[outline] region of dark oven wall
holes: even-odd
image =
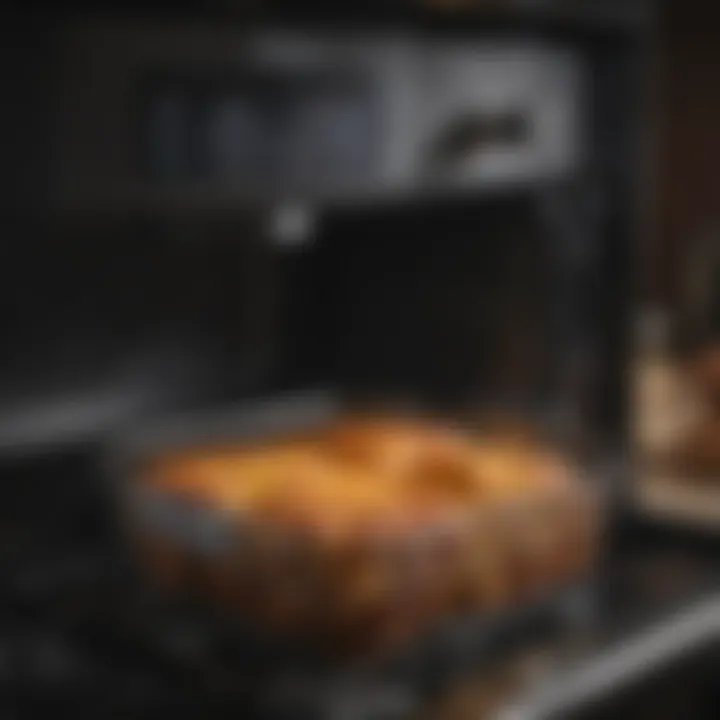
[[[289,349],[285,355],[287,372],[300,384],[331,378],[354,395],[369,398],[413,400],[454,407],[518,404],[525,409],[542,403],[558,389],[558,302],[563,302],[552,257],[557,248],[542,219],[537,198],[531,193],[512,193],[506,198],[433,199],[362,211],[345,209],[327,213],[315,244],[293,261],[293,304],[288,309]]]
[[[249,220],[228,214],[177,221],[129,216],[56,223],[28,234],[2,265],[0,289],[1,327],[6,350],[0,360],[0,390],[5,400],[126,388],[196,402],[207,396],[223,396],[255,387],[271,367],[273,269],[268,255],[260,248]]]

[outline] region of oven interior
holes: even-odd
[[[112,194],[116,204],[97,203],[92,183],[67,186],[86,202],[69,209],[51,193],[61,181],[52,169],[73,151],[61,147],[41,158],[29,124],[16,122],[34,152],[17,159],[29,175],[46,178],[50,192],[27,192],[28,211],[11,218],[17,244],[2,247],[0,323],[9,350],[0,357],[2,470],[9,487],[2,528],[8,539],[1,563],[12,660],[0,682],[47,689],[48,700],[86,709],[112,701],[129,717],[151,707],[221,714],[244,703],[233,663],[203,650],[202,632],[154,604],[127,576],[107,515],[98,441],[164,414],[242,406],[289,391],[325,387],[352,406],[415,407],[454,417],[506,412],[551,431],[559,440],[603,458],[622,456],[627,447],[627,368],[634,264],[633,89],[634,43],[602,31],[559,35],[564,48],[575,52],[585,71],[584,163],[553,180],[434,190],[407,197],[381,192],[370,198],[291,198],[312,218],[312,231],[298,244],[277,244],[272,223],[287,197],[240,198],[227,188],[218,192],[148,187],[143,181]],[[107,144],[115,155],[132,155],[126,134],[114,135],[103,106],[124,115],[131,94],[105,102],[124,76],[108,58],[93,66],[74,118],[89,148]],[[18,34],[17,49],[35,75],[33,90],[40,107],[56,89],[53,77],[30,58],[52,57],[62,42],[47,28],[44,34]],[[110,157],[93,178],[100,187],[114,171]],[[28,707],[42,702],[30,692],[23,697]],[[168,47],[155,26],[158,45]]]

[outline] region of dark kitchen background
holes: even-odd
[[[44,718],[60,712],[82,717],[144,718],[168,711],[179,717],[484,717],[717,718],[718,562],[720,519],[720,196],[719,12],[709,1],[464,0],[382,3],[225,2],[76,5],[67,9],[34,2],[8,14],[0,30],[4,191],[0,286],[0,715],[9,718]],[[288,693],[269,669],[277,660],[216,637],[224,633],[168,608],[132,573],[114,515],[114,453],[123,439],[167,416],[201,417],[249,409],[266,399],[299,393],[465,416],[490,410],[521,416],[582,456],[609,496],[604,558],[592,587],[564,601],[551,622],[524,620],[507,635],[482,628],[494,641],[454,663],[441,653],[402,681],[359,678],[304,681],[301,694]]]

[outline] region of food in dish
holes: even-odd
[[[264,626],[286,634],[330,641],[348,648],[390,647],[455,611],[494,609],[523,599],[584,572],[591,562],[597,538],[594,504],[563,458],[540,444],[514,436],[472,437],[458,430],[418,420],[355,418],[341,421],[313,437],[248,446],[206,448],[155,458],[144,465],[130,497],[128,516],[145,565],[170,588],[184,587],[249,616]]]

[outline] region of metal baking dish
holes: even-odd
[[[213,411],[204,415],[177,416],[152,422],[123,434],[110,443],[107,454],[108,475],[114,479],[113,492],[119,508],[134,500],[137,486],[136,480],[145,460],[161,453],[240,440],[250,442],[308,432],[325,426],[344,412],[345,404],[330,391],[293,394],[234,409]],[[565,614],[568,594],[576,598],[579,588],[585,588],[591,583],[588,577],[573,578],[571,587],[545,587],[541,598],[528,597],[521,603],[492,614],[474,612],[461,617],[451,617],[440,623],[424,637],[408,643],[405,649],[392,651],[393,660],[383,657],[382,666],[395,663],[404,668],[438,664],[432,658],[458,655],[458,647],[466,647],[459,655],[476,655],[478,647],[488,649],[493,638],[501,637],[530,618],[556,618]],[[180,513],[174,516],[154,517],[153,522],[162,522],[167,533],[177,532],[183,541],[198,553],[213,553],[226,542],[225,528],[215,520],[196,514],[191,516]],[[215,628],[217,616],[237,627],[243,627],[243,620],[216,608],[207,607],[198,610],[215,618],[208,624]],[[281,640],[279,644],[282,650],[276,654],[287,662],[298,654]],[[307,666],[307,648],[302,648],[299,654],[303,659],[299,666]],[[248,637],[246,627],[241,630],[240,637]],[[146,507],[153,507],[146,497],[142,497]],[[176,605],[178,598],[168,597],[169,601]],[[276,640],[267,638],[272,645],[278,645]]]

